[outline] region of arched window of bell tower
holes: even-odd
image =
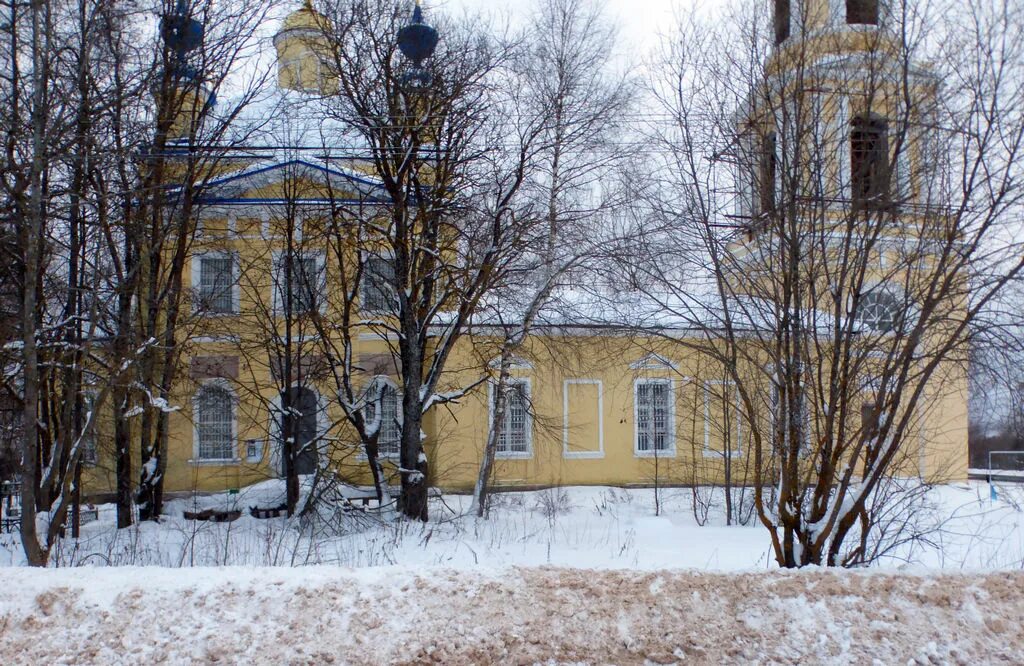
[[[775,41],[776,45],[780,44],[790,36],[790,0],[775,0],[774,5],[774,23]]]
[[[761,214],[773,212],[778,204],[777,197],[778,166],[777,143],[777,134],[772,131],[765,134],[762,140],[759,162],[757,190],[759,197],[760,210]]]
[[[852,202],[854,210],[878,210],[886,207],[889,202],[890,172],[888,141],[888,122],[886,118],[872,113],[855,117],[852,121],[850,135],[850,171]]]

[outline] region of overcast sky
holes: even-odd
[[[603,0],[608,18],[619,26],[620,50],[639,57],[658,44],[659,34],[666,32],[674,25],[676,12],[693,5],[696,0]],[[507,12],[515,16],[518,12],[527,16],[536,5],[536,0],[444,0],[423,0],[427,9],[433,6],[454,13],[464,9],[483,12]],[[718,4],[724,0],[705,0],[701,5]]]

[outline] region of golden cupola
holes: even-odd
[[[287,16],[272,40],[277,53],[278,85],[282,89],[321,94],[331,94],[338,86],[331,75],[329,39],[330,20],[314,9],[310,0],[305,0],[300,8]]]

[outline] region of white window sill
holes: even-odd
[[[606,456],[603,451],[595,451],[591,452],[587,451],[577,452],[573,452],[563,451],[563,459],[602,459]]]
[[[228,459],[190,459],[186,462],[191,466],[235,466],[241,464],[242,460],[241,458],[232,458]]]
[[[676,452],[674,448],[669,449],[639,451],[641,450],[634,449],[634,458],[676,458]]]
[[[531,459],[533,456],[531,451],[525,452],[495,452],[495,459],[507,459],[511,460],[522,459]]]
[[[724,451],[720,451],[709,449],[703,449],[702,452],[704,458],[725,458],[727,455],[733,458],[741,455],[741,450]]]
[[[396,453],[397,454],[378,454],[377,461],[389,461],[397,465],[399,464],[401,455]],[[356,455],[356,461],[364,462],[368,460],[368,456],[366,454],[364,450]]]
[[[235,335],[225,335],[221,336],[217,335],[213,336],[202,335],[200,336],[194,336],[188,339],[190,342],[197,343],[228,343],[237,344],[240,340],[239,336]]]

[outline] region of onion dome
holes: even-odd
[[[420,2],[417,0],[411,22],[400,30],[398,34],[398,46],[401,51],[415,66],[419,67],[423,61],[432,55],[438,42],[438,33],[434,28],[424,23]]]

